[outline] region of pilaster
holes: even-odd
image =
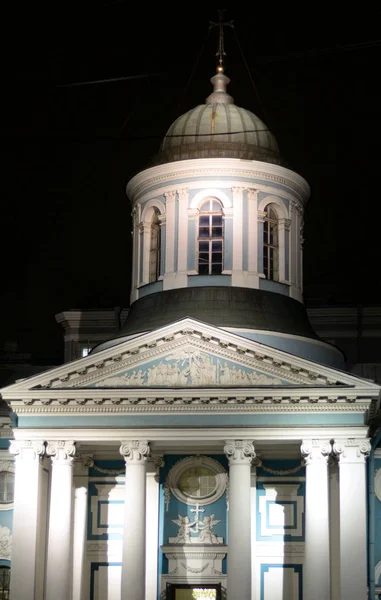
[[[147,462],[146,477],[146,572],[145,576],[146,584],[146,595],[145,600],[156,600],[158,587],[158,554],[159,532],[159,476],[160,468],[164,466],[163,456],[155,455],[148,458]]]
[[[84,592],[85,549],[87,536],[87,513],[88,483],[89,479],[88,474],[89,469],[94,463],[92,456],[81,454],[76,457],[74,465],[74,514],[73,537],[73,591],[72,600],[82,600]]]
[[[344,440],[336,440],[333,447],[334,453],[338,457],[339,467],[340,495],[340,600],[367,600],[367,540],[366,521],[367,517],[366,478],[366,459],[370,452],[371,447],[368,439],[359,439],[352,438]]]
[[[188,266],[187,268],[188,254],[188,214],[189,192],[187,188],[182,188],[178,190],[178,201],[179,205],[178,218],[178,255],[177,264],[178,262],[177,274],[182,288],[187,286],[187,274]]]
[[[164,194],[166,201],[166,238],[165,267],[163,283],[163,289],[170,289],[173,287],[173,283],[175,267],[175,213],[176,191],[172,190]]]
[[[244,187],[232,187],[233,203],[233,253],[232,276],[232,285],[241,287],[243,284],[243,241],[242,243],[243,235],[243,195]]]

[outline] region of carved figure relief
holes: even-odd
[[[200,508],[197,503],[194,508],[190,511],[195,513],[195,518],[192,522],[188,515],[183,516],[179,514],[177,519],[172,519],[172,522],[178,525],[178,532],[177,536],[169,539],[169,543],[178,544],[190,544],[194,543],[209,544],[223,544],[223,538],[217,536],[213,530],[215,525],[221,522],[221,521],[214,518],[214,514],[204,516],[201,521],[198,514],[204,512],[205,509]]]
[[[12,537],[9,527],[0,527],[0,559],[11,560],[12,542]]]
[[[261,373],[246,367],[239,367],[233,363],[202,352],[193,348],[177,350],[160,360],[152,362],[139,368],[131,369],[120,375],[107,378],[94,384],[97,387],[112,386],[116,387],[137,386],[158,386],[162,387],[224,385],[245,386],[270,385],[278,385],[282,383],[281,379]]]

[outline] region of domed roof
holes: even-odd
[[[163,163],[195,158],[224,157],[250,159],[279,164],[283,164],[276,139],[263,122],[252,112],[234,104],[234,100],[225,90],[230,81],[223,71],[221,64],[217,69],[217,73],[211,79],[214,89],[204,104],[199,105],[179,117],[170,127],[165,136],[155,163]]]

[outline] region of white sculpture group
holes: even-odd
[[[96,387],[111,386],[166,386],[207,385],[239,385],[243,386],[258,385],[279,385],[281,382],[279,378],[256,372],[255,370],[239,367],[192,348],[177,350],[158,362],[152,364],[147,368],[134,369],[118,376],[110,377],[95,384]]]
[[[194,543],[209,544],[223,544],[223,538],[217,536],[213,530],[215,525],[221,522],[221,521],[214,518],[214,514],[204,516],[202,520],[198,519],[199,512],[204,512],[204,509],[200,509],[197,504],[195,509],[191,509],[191,512],[196,513],[196,518],[192,521],[188,515],[178,515],[178,519],[172,519],[172,522],[178,525],[178,532],[177,536],[169,539],[169,543],[182,544],[190,544]]]

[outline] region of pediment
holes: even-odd
[[[187,317],[172,324],[123,342],[101,351],[92,353],[84,358],[64,365],[12,385],[2,390],[3,398],[21,396],[23,392],[43,390],[108,390],[139,388],[177,388],[232,387],[236,388],[333,387],[339,386],[377,391],[381,388],[373,383],[334,369],[306,360]]]

